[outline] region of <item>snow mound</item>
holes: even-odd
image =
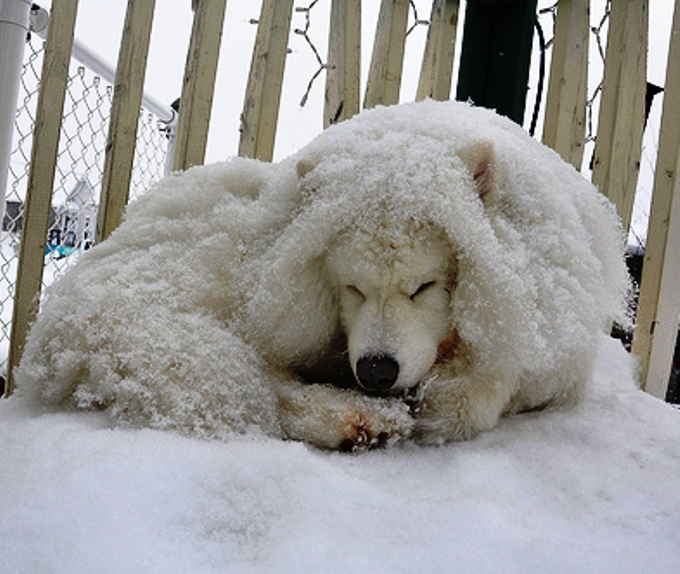
[[[677,538],[680,510],[680,496],[675,486],[680,475],[680,412],[636,389],[630,359],[616,341],[602,341],[590,398],[573,411],[523,415],[503,420],[499,427],[471,441],[431,449],[408,444],[355,456],[324,452],[296,443],[260,438],[208,442],[152,430],[111,429],[105,417],[96,413],[41,413],[18,398],[0,403],[0,434],[5,438],[0,454],[0,562],[5,572],[205,572],[450,572],[472,573],[615,572],[624,574],[677,572]]]

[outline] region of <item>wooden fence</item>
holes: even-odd
[[[680,147],[680,0],[676,0],[653,196],[633,350],[640,360],[643,389],[663,398],[668,383],[680,309],[680,194],[676,181]],[[640,162],[644,119],[649,0],[612,1],[592,179],[614,203],[627,226],[630,221]],[[65,85],[78,6],[78,0],[53,0],[36,117],[12,329],[9,373],[18,362],[30,323],[37,312],[60,124],[63,113]],[[116,75],[97,230],[98,240],[105,239],[121,220],[126,204],[155,0],[128,0],[126,16]],[[589,0],[560,0],[558,5],[545,116],[543,139],[579,170],[581,166],[586,129],[589,23]],[[290,0],[263,0],[243,106],[239,154],[268,161],[272,159],[294,1]],[[185,69],[173,165],[176,171],[203,164],[227,0],[193,0],[193,25]],[[350,117],[360,111],[361,0],[331,0],[326,78],[324,127]],[[398,103],[404,58],[404,43],[410,4],[408,0],[381,0],[363,107]],[[459,0],[433,0],[416,99],[432,98],[442,100],[450,98],[459,18]]]

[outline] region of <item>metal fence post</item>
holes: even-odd
[[[5,198],[8,178],[9,162],[14,131],[14,123],[17,105],[24,48],[29,27],[29,16],[31,4],[28,0],[0,0],[0,67],[0,132],[0,222],[4,216]]]
[[[535,24],[537,0],[518,0],[511,2],[494,2],[478,0],[466,4],[456,99],[462,101],[471,100],[476,105],[492,109],[521,125],[524,118],[526,98]]]

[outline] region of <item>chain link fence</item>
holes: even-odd
[[[72,59],[68,80],[52,199],[52,204],[46,249],[43,285],[47,285],[76,262],[80,254],[93,245],[113,89],[111,84]],[[43,57],[43,41],[33,33],[27,38],[10,161],[5,214],[0,235],[0,372],[6,372],[17,269],[18,251],[21,236],[31,153],[32,138]],[[137,142],[129,197],[136,198],[164,175],[169,140],[166,125],[148,110],[142,109],[139,120]]]

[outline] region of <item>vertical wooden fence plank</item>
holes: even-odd
[[[667,390],[680,313],[680,178],[678,174],[680,167],[680,0],[676,0],[666,77],[666,82],[655,177],[637,316],[637,326],[634,334],[633,351],[639,358],[643,387],[647,392],[664,399]]]
[[[645,108],[647,43],[648,35],[648,0],[627,0],[612,2],[608,34],[602,98],[599,116],[592,180],[602,192],[614,202],[626,229],[629,228],[640,162]]]
[[[16,286],[16,295],[12,323],[8,373],[8,394],[13,389],[12,369],[19,363],[29,327],[37,313],[43,273],[44,259],[60,133],[78,3],[78,0],[53,0],[49,28],[45,48],[38,98],[26,198]]]
[[[450,97],[459,9],[459,0],[433,0],[431,15],[417,92],[416,99],[418,101],[430,98],[441,101],[448,100]]]
[[[293,0],[263,0],[241,119],[241,134],[239,146],[239,155],[267,161],[272,161],[277,123],[293,6]]]
[[[409,6],[409,0],[382,0],[377,26],[364,103],[364,108],[371,108],[380,105],[389,105],[398,103],[401,83]]]
[[[97,242],[104,241],[121,222],[128,199],[134,158],[140,109],[142,98],[155,0],[128,0],[126,15],[116,71],[103,174],[96,235]]]
[[[360,111],[360,70],[361,48],[361,0],[332,0],[329,35],[328,59],[329,69],[327,68],[323,128],[351,117]]]
[[[583,142],[585,137],[586,123],[587,75],[589,34],[589,0],[560,0],[556,20],[549,86],[547,94],[545,120],[542,142],[554,149],[568,162],[580,171],[583,157]]]
[[[173,161],[173,170],[184,170],[194,165],[200,165],[204,163],[206,145],[210,120],[226,5],[226,0],[193,0],[194,15],[190,43],[185,67]]]

